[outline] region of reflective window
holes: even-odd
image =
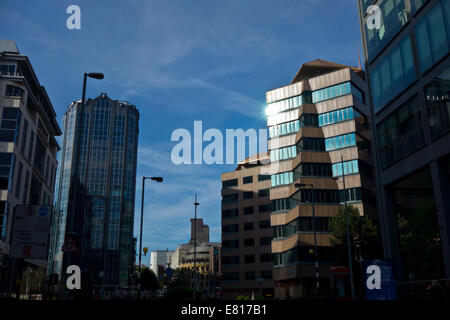
[[[24,90],[18,87],[10,85],[6,85],[6,89],[5,96],[16,97],[21,97],[21,99],[24,95]]]
[[[11,188],[13,177],[14,167],[15,157],[13,153],[6,153],[2,152],[1,154],[0,152],[0,189],[3,190],[11,190]]]
[[[381,26],[378,30],[377,28],[368,29],[367,19],[374,17],[368,16],[364,21],[366,36],[368,55],[369,60],[373,59],[399,31],[408,21],[408,15],[405,6],[404,0],[385,0],[378,5],[380,6],[381,22]]]
[[[2,112],[2,116],[0,132],[0,141],[5,142],[13,142],[17,143],[20,130],[21,112],[19,108],[9,107],[4,107]]]
[[[350,133],[348,134],[342,135],[329,138],[325,139],[325,147],[326,151],[328,151],[342,148],[356,145],[356,142],[355,133]]]
[[[294,109],[299,107],[304,104],[311,103],[311,93],[307,91],[305,91],[301,95],[293,97],[279,101],[268,104],[267,108],[266,109],[266,114],[269,115],[273,115],[290,109]]]
[[[341,109],[326,113],[318,115],[319,126],[322,126],[339,122],[354,119],[354,117],[358,117],[360,114],[355,111],[352,107],[348,107],[348,108]]]
[[[380,62],[377,67],[372,70],[370,76],[371,80],[372,100],[374,111],[377,112],[381,109],[397,95],[414,81],[416,78],[412,53],[410,36],[409,35],[401,41],[399,45],[392,50],[389,55]]]
[[[430,10],[427,14],[417,25],[415,29],[416,34],[420,69],[422,73],[429,69],[449,51],[450,25],[450,0],[443,0]]]
[[[332,164],[332,167],[333,177],[352,174],[357,173],[359,172],[358,165],[358,160],[353,160],[349,161],[346,161],[342,163],[336,163]]]
[[[380,158],[381,166],[384,167],[393,162],[399,159],[408,153],[412,151],[424,143],[424,139],[423,128],[421,122],[421,115],[418,103],[418,98],[415,96],[387,117],[379,124],[377,126],[377,131],[379,147],[378,153]]]
[[[424,89],[424,93],[426,102],[428,121],[431,135],[433,138],[449,130],[450,126],[450,68],[432,80]]]
[[[428,0],[410,0],[411,4],[411,11],[413,14],[417,12]]]

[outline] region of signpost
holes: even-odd
[[[16,205],[15,209],[14,218],[11,247],[11,258],[34,259],[47,259],[48,251],[49,230],[50,222],[50,206],[40,206]]]

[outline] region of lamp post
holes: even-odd
[[[197,194],[195,194],[194,211],[194,258],[193,265],[194,263],[193,272],[193,282],[194,280],[193,289],[193,299],[195,300],[196,298],[197,282],[196,261],[196,252],[197,240],[196,236],[197,216],[197,207],[199,204],[197,201]]]
[[[145,184],[145,180],[149,179],[160,183],[164,181],[162,177],[149,177],[143,176],[142,179],[142,188],[141,205],[141,209],[140,230],[140,235],[139,256],[139,272],[138,293],[138,299],[140,299],[141,287],[141,268],[142,248],[142,244],[143,224],[143,220],[144,204]]]
[[[352,255],[350,237],[349,219],[348,215],[347,204],[347,198],[345,181],[345,177],[343,163],[343,156],[341,153],[341,166],[343,182],[344,200],[344,210],[345,216],[346,232],[346,236],[348,251],[348,258],[350,277],[350,284],[351,290],[352,300],[356,300],[355,299],[354,281],[353,276]],[[338,177],[333,178],[337,181],[338,181]]]
[[[312,222],[314,238],[314,244],[315,266],[316,288],[316,294],[320,293],[319,292],[319,266],[318,259],[317,240],[316,227],[315,206],[315,194],[314,185],[312,184],[307,184],[297,183],[296,182],[295,187],[300,189],[301,188],[306,186],[310,186],[312,190]]]
[[[79,120],[82,125],[83,122],[83,118],[85,103],[85,99],[87,80],[88,77],[99,80],[104,79],[104,74],[97,72],[93,72],[89,73],[84,73],[83,77],[82,96],[81,101],[80,116]],[[74,177],[78,177],[78,173],[80,150],[81,140],[82,139],[78,138],[76,143],[77,147],[75,154],[76,159],[74,169]],[[77,210],[78,196],[79,198],[78,191],[80,182],[78,180],[76,187],[74,191],[73,199],[76,201],[72,201],[72,212],[74,215]],[[68,234],[75,232],[73,231],[74,221],[75,217],[72,217],[69,222],[68,230],[66,230],[66,238]],[[68,259],[69,261],[67,265],[72,265],[72,255],[75,253],[68,253]],[[85,222],[85,217],[83,213],[82,222],[84,228]],[[62,288],[64,288],[62,278],[60,284]],[[83,268],[83,265],[80,267]],[[82,252],[80,256],[83,254]],[[60,291],[63,292],[63,290]]]

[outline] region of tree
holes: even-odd
[[[361,260],[382,258],[382,249],[378,223],[368,216],[361,216],[358,209],[350,205],[347,208],[349,222],[350,242],[352,253],[352,265],[354,266],[359,264],[359,268],[353,268],[355,286],[360,288],[360,295],[364,294],[362,285],[363,279]],[[339,207],[339,212],[337,216],[331,219],[330,223],[330,227],[332,234],[331,242],[335,249],[336,258],[338,262],[344,265],[348,265],[348,253],[346,227],[345,210],[345,206]]]
[[[416,205],[413,210],[408,210],[400,211],[397,215],[400,238],[400,245],[405,266],[408,273],[414,274],[414,280],[425,280],[436,279],[444,276],[442,253],[442,248],[435,206],[425,202]]]
[[[154,291],[159,289],[157,278],[155,274],[151,269],[146,266],[142,266],[141,269],[141,277],[140,281],[142,290]]]

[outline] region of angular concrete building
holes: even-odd
[[[273,260],[271,252],[271,243],[274,232],[270,226],[270,216],[272,208],[272,204],[269,198],[270,182],[270,177],[267,173],[269,158],[268,153],[255,155],[239,163],[236,170],[222,174],[222,251],[221,268],[222,273],[221,286],[223,297],[227,299],[233,299],[241,295],[247,296],[258,295],[273,297],[274,284],[272,278]]]
[[[273,279],[275,283],[275,297],[281,299],[302,297],[316,294],[316,272],[319,273],[320,294],[328,294],[335,286],[332,282],[331,267],[335,265],[335,257],[330,243],[331,235],[328,221],[338,213],[339,206],[343,205],[345,200],[348,204],[358,208],[361,215],[366,214],[376,217],[375,190],[372,180],[371,138],[368,123],[369,110],[366,104],[366,83],[361,69],[321,60],[315,60],[302,66],[289,85],[266,92],[267,110],[267,123],[269,130],[269,142],[271,183],[270,198],[272,202],[271,225],[274,230],[274,238],[272,242],[272,252],[274,259]],[[314,233],[313,202],[316,223]],[[317,243],[317,267],[314,248]],[[345,175],[345,190],[343,181]]]

